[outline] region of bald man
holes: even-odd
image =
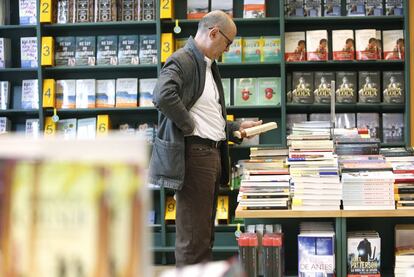
[[[219,185],[228,185],[230,168],[228,153],[228,140],[238,143],[242,142],[233,136],[233,131],[255,126],[261,124],[261,121],[246,121],[240,124],[235,122],[226,122],[226,113],[222,83],[216,61],[230,47],[237,32],[237,28],[231,18],[222,11],[213,11],[204,16],[199,23],[196,36],[189,38],[185,47],[178,50],[167,60],[160,73],[154,92],[154,103],[159,111],[158,130],[153,149],[150,165],[149,182],[175,190],[176,194],[176,244],[175,251],[176,265],[180,266],[197,263],[211,259],[214,236],[214,225]]]

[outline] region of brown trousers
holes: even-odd
[[[220,150],[215,148],[199,144],[190,144],[186,143],[186,161],[184,185],[182,190],[176,193],[176,232],[175,255],[176,263],[177,267],[207,261],[212,259],[212,248],[214,241],[214,222],[216,213],[217,199],[221,169],[221,165]]]

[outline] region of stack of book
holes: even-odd
[[[396,204],[397,209],[414,209],[414,156],[400,156],[398,157],[386,157],[386,160],[391,163],[393,170],[395,180],[394,189]]]
[[[238,162],[242,172],[242,178],[238,198],[239,206],[243,208],[252,210],[257,209],[288,209],[289,203],[289,179],[290,181],[289,171],[285,163],[288,151],[287,149],[279,148],[251,148],[250,160],[242,160]]]
[[[294,123],[292,130],[292,134],[288,136],[289,153],[288,164],[290,166],[292,203],[292,210],[339,210],[342,196],[342,188],[340,182],[337,157],[334,153],[333,141],[331,140],[330,129],[330,123],[323,121],[308,121],[310,122]]]
[[[395,226],[395,260],[394,277],[401,277],[412,276],[408,274],[409,268],[414,266],[414,224],[399,224]]]

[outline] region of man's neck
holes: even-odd
[[[210,58],[209,56],[207,52],[208,52],[206,48],[203,46],[205,45],[202,40],[202,38],[201,38],[196,35],[196,37],[194,39],[196,46],[204,56],[212,60],[211,56]]]

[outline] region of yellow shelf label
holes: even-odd
[[[52,23],[53,19],[53,11],[52,0],[40,0],[40,22],[43,23]]]
[[[54,136],[56,132],[56,124],[52,119],[52,117],[47,117],[45,118],[44,131],[44,135],[47,136]]]
[[[173,0],[161,0],[160,7],[160,18],[163,19],[172,19],[174,16],[174,9]]]
[[[171,33],[162,33],[161,38],[162,51],[161,54],[161,62],[165,62],[170,55],[174,52],[174,41],[173,34]]]
[[[229,121],[234,121],[234,115],[230,114],[227,114],[226,116],[226,120]],[[228,141],[228,145],[233,145],[234,143],[232,141]]]
[[[229,197],[227,196],[218,196],[217,204],[217,208],[216,219],[219,220],[224,220],[228,221],[229,217]]]
[[[56,84],[54,79],[45,79],[43,82],[43,108],[54,108],[55,106],[55,98]]]
[[[42,50],[41,65],[44,66],[53,66],[54,64],[54,41],[53,37],[42,37]]]
[[[165,220],[175,220],[176,218],[176,203],[175,199],[171,196],[169,196],[166,198],[165,215]]]
[[[97,118],[97,128],[96,132],[98,136],[107,135],[108,133],[110,128],[110,124],[109,115],[98,115]]]

